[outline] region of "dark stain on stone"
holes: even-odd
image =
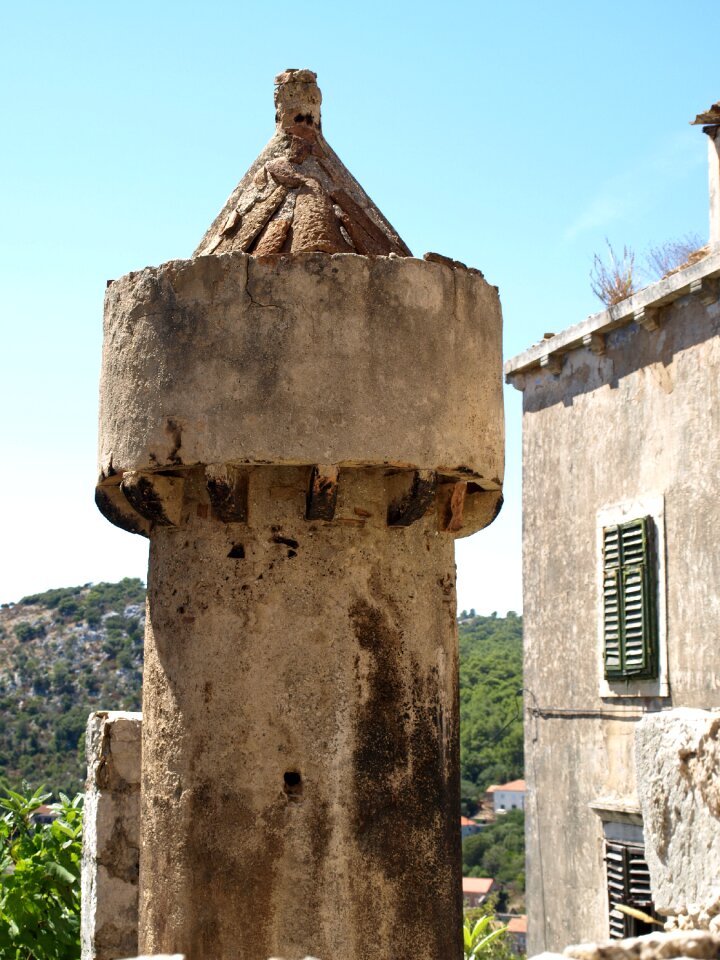
[[[165,431],[174,445],[168,454],[168,461],[176,465],[182,465],[182,460],[178,453],[182,444],[182,427],[175,419],[167,418],[165,426]]]
[[[96,505],[105,518],[115,525],[129,532],[139,534],[147,537],[148,535],[141,520],[132,516],[129,507],[127,512],[120,510],[116,505],[102,486],[97,486],[95,493],[95,501]]]
[[[299,546],[298,541],[292,538],[288,537],[284,537],[280,535],[274,535],[272,538],[272,543],[284,545],[288,547],[293,550],[297,550]]]
[[[338,493],[338,479],[339,471],[335,467],[329,475],[324,475],[317,466],[314,466],[311,474],[309,486],[306,498],[305,520],[321,520],[330,521],[334,518]]]
[[[109,840],[102,850],[102,854],[98,858],[98,863],[106,868],[111,876],[125,882],[137,884],[139,876],[139,850],[127,833],[124,826],[120,820],[116,820]]]
[[[241,956],[247,960],[266,960],[273,929],[276,925],[273,903],[278,867],[284,845],[283,824],[284,804],[273,804],[257,815],[240,791],[226,789],[218,793],[211,783],[203,780],[192,790],[188,812],[189,821],[198,827],[190,833],[186,852],[188,864],[193,872],[193,887],[198,892],[193,902],[193,915],[187,919],[186,936],[172,948],[185,953],[193,960],[214,956]],[[252,849],[247,845],[239,846],[233,841],[239,831],[256,839]]]
[[[283,778],[283,791],[289,802],[301,802],[303,794],[303,783],[301,774],[297,771],[291,770],[285,772]]]
[[[434,500],[437,484],[437,475],[431,471],[414,471],[410,490],[403,496],[389,505],[387,513],[387,525],[392,526],[408,526],[421,518],[431,506]]]
[[[438,578],[436,582],[445,596],[451,596],[455,587],[455,582],[453,577],[449,574],[444,577]]]
[[[145,519],[160,526],[172,526],[172,521],[167,517],[162,499],[158,494],[151,479],[145,476],[135,476],[131,478],[126,475],[121,484],[121,488],[131,506]]]
[[[309,819],[309,828],[312,864],[312,882],[309,889],[320,889],[327,876],[327,860],[332,832],[332,815],[327,803],[317,801]],[[322,900],[319,896],[308,903],[309,911],[308,923],[306,929],[313,932],[313,942],[307,944],[303,953],[310,956],[329,957],[333,953],[331,944],[326,942],[323,932]]]
[[[231,480],[227,482],[217,477],[207,477],[206,485],[214,516],[226,523],[246,523],[248,518],[248,477],[246,473],[235,472]]]
[[[395,936],[402,938],[406,955],[422,958],[462,956],[462,907],[459,823],[446,812],[459,810],[459,755],[454,717],[443,717],[437,670],[422,674],[418,664],[407,665],[401,635],[379,607],[358,599],[348,611],[359,647],[371,656],[367,680],[369,692],[356,720],[353,765],[353,835],[364,857],[368,872],[380,873],[392,888],[395,912],[391,925]],[[375,935],[380,923],[374,911],[380,908],[367,897],[367,878],[354,878],[353,923],[359,937]],[[423,849],[423,857],[415,859],[410,873],[407,849]],[[413,677],[409,690],[403,682],[403,676]],[[413,886],[414,895],[407,897],[408,884]]]

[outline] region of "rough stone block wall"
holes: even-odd
[[[651,933],[640,937],[621,940],[612,940],[568,946],[562,953],[546,952],[536,955],[533,960],[605,960],[680,960],[680,958],[694,958],[694,960],[715,960],[720,954],[720,935],[696,930]]]
[[[95,712],[88,718],[86,750],[88,768],[83,839],[81,953],[82,960],[112,960],[136,955],[138,951],[138,892],[140,817],[141,738],[142,714],[123,712]]]
[[[637,726],[635,737],[638,795],[643,815],[646,855],[656,909],[662,914],[673,917],[677,926],[720,930],[720,744],[720,711],[680,708],[646,716]]]

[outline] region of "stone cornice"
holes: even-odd
[[[505,363],[504,368],[506,382],[522,388],[520,377],[534,368],[543,368],[555,375],[560,375],[565,354],[580,347],[589,347],[595,354],[604,352],[604,336],[610,331],[634,322],[650,330],[658,329],[659,321],[658,311],[663,307],[688,294],[695,295],[705,303],[716,301],[720,292],[720,252],[714,252],[696,263],[644,288],[625,300],[599,313],[589,316],[586,320],[534,345]]]

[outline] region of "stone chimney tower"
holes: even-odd
[[[462,956],[456,608],[453,540],[486,526],[500,510],[502,481],[501,314],[497,292],[478,271],[433,254],[417,260],[323,139],[315,73],[290,69],[276,78],[276,132],[211,226],[193,257],[134,272],[112,283],[106,293],[97,505],[112,523],[151,538],[143,711],[140,949],[144,953],[185,953],[189,960],[265,960],[269,957],[382,960],[399,955],[428,960]]]
[[[707,112],[698,114],[692,123],[696,125],[702,124],[704,133],[708,135],[708,167],[709,189],[709,244],[711,252],[717,252],[720,248],[720,102],[712,105]]]

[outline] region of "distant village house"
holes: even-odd
[[[460,817],[461,828],[461,835],[462,839],[482,831],[482,825],[476,821],[463,816]]]
[[[510,936],[513,952],[520,957],[527,953],[527,915],[511,916],[507,921],[507,929]]]
[[[495,881],[491,878],[462,877],[463,898],[467,907],[477,907],[483,904],[492,889]]]
[[[495,814],[501,814],[513,809],[525,810],[525,799],[526,787],[525,780],[520,779],[499,785],[493,785],[488,788],[487,792],[491,797]]]

